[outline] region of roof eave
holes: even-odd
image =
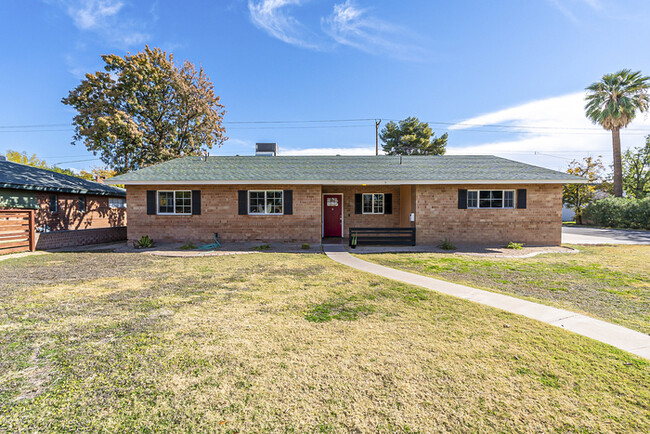
[[[253,185],[262,184],[283,184],[312,185],[316,184],[327,185],[396,185],[403,184],[424,185],[431,184],[433,185],[486,184],[585,184],[589,181],[585,179],[560,179],[538,180],[530,179],[508,180],[486,180],[466,179],[464,180],[117,180],[108,183],[114,184],[131,185],[234,185],[249,184]]]
[[[51,187],[35,185],[18,184],[4,183],[0,183],[0,188],[24,190],[61,193],[78,194],[82,194],[104,196],[115,196],[126,197],[126,191],[103,191],[97,190],[77,189],[61,187]]]

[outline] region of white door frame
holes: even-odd
[[[325,208],[324,199],[324,195],[337,195],[341,197],[340,203],[341,211],[341,238],[345,237],[344,236],[344,197],[343,193],[322,193],[321,200],[321,238],[324,238],[324,206]]]

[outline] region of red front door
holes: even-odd
[[[342,237],[342,195],[334,194],[326,194],[323,196],[324,204],[323,202],[324,216],[324,237]]]

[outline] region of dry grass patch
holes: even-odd
[[[549,254],[526,258],[479,258],[457,255],[446,255],[430,253],[410,254],[379,254],[357,255],[362,259],[388,266],[471,286],[517,296],[586,314],[625,326],[646,333],[650,333],[650,246],[638,245],[611,245],[607,246],[572,246],[580,250],[579,254],[563,255]]]
[[[289,431],[301,432],[368,431],[396,432],[453,430],[458,431],[647,431],[650,427],[650,365],[645,361],[605,345],[524,318],[365,274],[339,265],[320,255],[273,254],[202,258],[153,258],[145,255],[93,254],[56,254],[0,263],[0,273],[8,278],[0,283],[0,426],[7,431],[219,431],[230,432]],[[50,267],[63,276],[66,268],[89,268],[92,264],[100,278],[52,281]]]

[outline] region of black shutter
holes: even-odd
[[[459,189],[458,192],[458,209],[467,209],[467,189]]]
[[[156,210],[156,191],[154,190],[147,190],[147,214],[150,215],[154,215],[157,213]]]
[[[283,194],[284,198],[284,214],[287,215],[292,215],[293,213],[293,191],[291,190],[284,190]]]
[[[362,214],[362,194],[358,193],[356,194],[355,195],[355,214]]]
[[[192,190],[192,215],[200,215],[201,213],[201,191],[199,190]]]
[[[388,193],[384,195],[384,202],[385,200],[384,209],[384,213],[387,214],[392,214],[392,193]]]
[[[527,205],[527,190],[525,189],[518,189],[517,192],[517,208],[524,209],[526,209]]]
[[[238,214],[241,215],[247,215],[248,213],[248,194],[247,190],[239,190],[238,193]]]

